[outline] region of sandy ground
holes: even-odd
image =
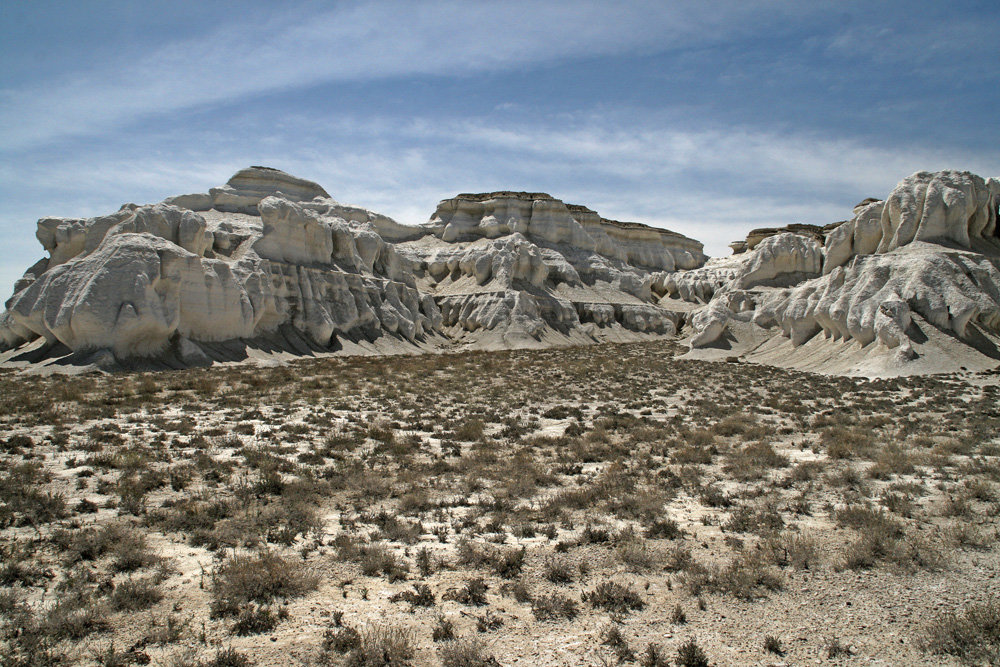
[[[457,637],[475,638],[502,665],[603,665],[634,660],[604,641],[608,627],[617,626],[638,663],[652,642],[672,661],[681,644],[693,638],[715,665],[960,665],[956,657],[931,653],[920,643],[940,615],[1000,599],[1000,528],[997,376],[989,372],[881,380],[834,378],[746,364],[674,359],[680,348],[666,341],[550,350],[293,361],[288,365],[69,378],[3,374],[4,489],[16,465],[37,462],[51,478],[34,486],[61,495],[70,509],[86,498],[97,510],[26,524],[16,512],[0,534],[5,560],[41,570],[39,577],[8,577],[4,589],[39,614],[77,590],[102,609],[111,628],[52,643],[73,664],[98,664],[101,651],[134,647],[154,664],[208,664],[220,649],[232,647],[259,665],[338,664],[345,656],[324,650],[324,637],[340,623],[363,631],[382,625],[412,630],[412,664],[441,664],[443,643],[431,637],[441,617],[453,621]],[[232,635],[233,617],[212,617],[213,573],[235,553],[259,553],[263,548],[317,576],[315,589],[268,603],[285,618],[272,630],[245,637]],[[156,567],[117,574],[108,556],[70,566],[54,533],[123,523],[146,536],[149,550],[164,560],[159,600],[135,611],[109,609],[97,582],[152,577]],[[237,531],[243,546],[211,549],[186,530],[166,529],[160,520],[186,499],[229,502],[233,523],[214,523],[213,534]],[[857,568],[844,561],[862,532],[840,518],[843,509],[862,506],[883,513],[904,530],[894,553]],[[286,544],[256,540],[243,531],[260,514],[288,505],[289,488],[306,480],[315,524]],[[707,569],[758,555],[777,586],[714,584],[695,591],[697,568],[672,566],[679,550]],[[383,546],[410,569],[402,580],[366,574],[338,541],[346,535],[362,544]],[[462,538],[477,546],[526,551],[521,571],[511,577],[460,560]],[[594,606],[587,597],[606,580],[625,584],[637,594],[643,608],[616,614]],[[538,620],[530,600],[518,601],[510,588],[519,582],[535,601],[555,592],[575,601],[576,617]],[[240,495],[263,471],[251,456],[272,456],[286,490]],[[163,481],[146,492],[138,513],[122,509],[124,483],[147,473]],[[779,527],[739,529],[731,521],[740,508],[775,511]],[[807,565],[773,556],[768,540],[808,540]],[[483,606],[443,599],[478,576],[488,588]],[[397,540],[371,517],[382,509],[417,529]],[[427,584],[435,601],[427,608],[390,598]],[[670,539],[645,535],[656,518],[673,520],[681,534]],[[170,619],[183,629],[163,645],[148,639]],[[741,468],[741,453],[767,449],[770,463]],[[546,576],[554,559],[568,568],[572,582],[554,584]],[[5,611],[5,659],[21,649]],[[416,556],[423,547],[432,555],[433,573],[419,573]],[[84,570],[93,572],[94,585],[59,586]],[[181,468],[193,475],[182,489],[166,481]],[[608,541],[587,539],[590,525],[607,530]],[[782,655],[764,650],[768,635],[780,641]]]

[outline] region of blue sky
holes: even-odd
[[[898,180],[918,169],[960,168],[1000,177],[1000,2],[976,2],[506,2],[60,2],[0,3],[0,290],[6,295],[19,274],[44,253],[34,238],[34,221],[43,216],[87,216],[111,212],[127,201],[149,203],[173,194],[204,191],[250,163],[273,166],[320,183],[338,200],[375,209],[408,224],[426,221],[438,200],[462,191],[517,189],[545,191],[568,202],[587,204],[609,217],[667,227],[702,240],[711,255],[728,254],[727,243],[754,227],[803,222],[822,224],[848,217],[853,204],[868,196],[884,197]]]

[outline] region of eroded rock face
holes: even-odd
[[[752,250],[764,240],[777,235],[790,233],[804,236],[816,240],[821,243],[823,242],[825,228],[815,225],[798,223],[794,223],[780,228],[760,228],[749,231],[745,241],[736,243],[740,244],[733,250],[737,253]]]
[[[888,252],[916,241],[952,244],[971,249],[981,242],[997,238],[997,200],[1000,196],[1000,183],[995,179],[985,179],[969,172],[943,171],[939,172],[918,172],[900,182],[885,201],[869,199],[855,207],[854,218],[833,230],[826,237],[824,272],[828,273],[854,256]]]
[[[795,284],[806,278],[820,275],[823,259],[823,247],[815,240],[808,236],[787,232],[765,238],[755,246],[754,251],[712,261],[697,270],[655,274],[652,287],[657,294],[692,302],[707,303],[718,294],[736,290],[744,290],[760,285],[774,286]]]
[[[9,350],[41,338],[53,355],[89,351],[104,359],[167,358],[180,365],[210,363],[218,346],[266,341],[269,348],[303,353],[338,350],[346,343],[372,351],[409,351],[459,345],[488,349],[573,344],[687,332],[693,348],[713,346],[737,331],[750,331],[755,341],[783,338],[794,348],[816,340],[853,341],[865,349],[889,350],[900,363],[917,358],[927,325],[985,351],[993,344],[1000,359],[1000,242],[997,225],[1000,183],[965,172],[919,172],[903,180],[885,200],[867,199],[855,207],[851,220],[822,227],[802,226],[762,231],[736,246],[746,252],[706,262],[700,243],[669,231],[608,220],[586,207],[569,205],[543,193],[499,192],[461,195],[442,201],[428,223],[413,228],[366,209],[336,202],[319,185],[271,169],[255,167],[238,172],[225,186],[148,205],[126,204],[110,215],[87,218],[42,218],[36,236],[49,255],[25,271],[0,318],[0,349]]]
[[[995,178],[986,180],[969,172],[943,171],[939,172],[918,172],[903,180],[887,198],[881,219],[882,235],[877,252],[887,252],[915,241],[951,241],[963,247],[971,247],[973,241],[996,237],[997,198],[1000,194],[1000,183]]]
[[[784,233],[766,238],[757,245],[755,250],[742,265],[734,283],[735,289],[746,289],[759,285],[790,281],[799,282],[804,278],[813,277],[820,274],[823,258],[823,246],[813,238],[793,233]]]
[[[844,223],[831,231],[826,237],[823,272],[828,274],[835,268],[842,265],[855,255],[867,255],[876,252],[882,237],[881,221],[885,202],[881,200],[874,200],[862,204],[855,208],[855,215],[853,219]]]
[[[418,286],[434,296],[441,306],[444,326],[461,338],[463,332],[491,331],[503,340],[527,344],[547,331],[594,336],[605,328],[617,328],[640,334],[665,334],[677,332],[684,317],[657,305],[658,296],[653,294],[654,270],[674,271],[678,266],[693,268],[705,262],[702,244],[677,234],[636,224],[606,220],[587,207],[568,205],[544,193],[496,192],[461,195],[441,202],[425,229],[431,233],[425,238],[397,244],[397,250],[413,264]]]
[[[252,166],[206,194],[184,195],[146,206],[126,205],[114,214],[86,219],[43,218],[36,236],[50,255],[28,270],[0,318],[0,344],[6,350],[37,338],[78,351],[110,350],[117,359],[169,355],[183,363],[205,363],[211,344],[262,339],[287,330],[319,351],[337,349],[340,340],[373,341],[390,338],[419,348],[453,340],[487,340],[490,346],[504,347],[598,340],[603,329],[653,335],[677,332],[680,317],[655,305],[649,267],[697,266],[703,259],[700,243],[663,230],[607,221],[581,206],[575,217],[562,202],[533,192],[468,195],[444,202],[429,224],[410,228],[374,212],[336,202],[318,185],[273,169]]]
[[[46,271],[8,301],[9,322],[4,338],[8,346],[33,335],[62,343],[73,350],[111,348],[118,357],[154,355],[164,351],[176,337],[205,342],[251,338],[289,323],[319,346],[329,345],[333,336],[378,328],[414,340],[441,318],[433,302],[424,300],[414,287],[394,278],[408,277],[400,266],[402,260],[372,231],[340,219],[322,219],[297,203],[271,196],[261,201],[262,224],[239,230],[246,239],[244,251],[229,256],[210,250],[214,236],[202,215],[163,204],[141,207],[109,230],[95,248]],[[234,230],[230,224],[224,249],[232,250],[229,236]]]
[[[495,238],[513,233],[519,233],[539,243],[554,245],[565,245],[585,251],[589,251],[646,269],[667,271],[696,268],[705,262],[702,244],[679,234],[634,223],[624,223],[605,219],[586,207],[566,204],[543,193],[498,192],[475,195],[465,194],[440,202],[434,215],[426,227],[447,243],[483,237]]]
[[[914,248],[902,255],[893,254],[871,255],[849,266],[837,268],[821,279],[803,283],[783,295],[775,295],[763,300],[758,306],[758,318],[765,323],[776,322],[794,342],[802,343],[821,331],[833,339],[854,339],[865,345],[877,340],[889,348],[908,344],[907,329],[911,321],[911,313],[916,313],[940,329],[953,332],[961,339],[967,336],[970,322],[989,330],[997,330],[1000,323],[1000,301],[996,289],[983,289],[983,283],[1000,286],[1000,273],[997,258],[967,253],[939,252],[931,248]]]
[[[223,212],[257,214],[257,205],[265,198],[279,193],[289,200],[302,202],[320,198],[329,198],[329,194],[319,185],[311,181],[295,177],[282,171],[267,167],[254,166],[239,171],[223,186],[210,189],[209,194],[201,193],[182,195],[168,198],[163,203],[195,211],[206,211],[212,209]]]
[[[899,362],[917,357],[914,346],[924,336],[911,328],[915,317],[964,341],[1000,334],[1000,247],[996,223],[1000,192],[997,181],[965,172],[947,171],[934,173],[919,172],[901,181],[885,201],[869,199],[856,206],[852,220],[827,229],[823,245],[800,235],[790,244],[791,234],[768,237],[747,254],[696,271],[672,273],[662,281],[667,292],[688,300],[708,303],[692,317],[692,347],[712,346],[735,323],[751,323],[766,330],[777,330],[798,347],[822,333],[829,340],[853,340],[864,346],[875,344],[897,352]],[[775,277],[784,274],[785,282],[775,282]]]

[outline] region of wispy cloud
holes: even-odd
[[[1000,69],[1000,62],[993,61],[985,68],[966,68],[957,66],[956,60],[979,54],[996,53],[996,25],[986,14],[973,12],[966,13],[937,3],[910,12],[897,14],[893,22],[866,23],[856,19],[837,30],[827,39],[818,40],[826,54],[837,57],[853,57],[882,63],[893,62],[951,72],[952,76],[983,77]]]
[[[364,145],[376,144],[390,134],[396,143],[422,155],[414,170],[400,169],[425,181],[434,176],[422,172],[430,164],[451,178],[460,173],[460,182],[472,177],[503,187],[491,179],[511,173],[520,178],[559,182],[578,190],[574,183],[613,179],[613,187],[621,185],[630,191],[686,188],[699,193],[736,193],[766,201],[774,197],[835,198],[842,195],[862,197],[884,194],[904,176],[921,169],[965,169],[989,175],[1000,173],[1000,158],[991,150],[976,152],[926,142],[916,145],[880,145],[867,141],[808,133],[778,132],[750,127],[712,126],[705,123],[685,122],[631,111],[627,123],[621,116],[585,115],[570,119],[563,117],[554,122],[502,123],[480,119],[446,120],[424,117],[405,122],[395,119],[343,116],[333,122],[301,116],[295,125],[331,133],[331,145],[337,145],[337,134],[356,138]],[[459,164],[458,169],[450,170],[445,166]],[[632,201],[623,195],[619,202]]]
[[[417,75],[457,75],[522,67],[569,57],[594,57],[678,47],[685,44],[715,42],[746,28],[752,15],[762,13],[736,1],[663,3],[655,0],[642,0],[621,5],[592,0],[539,3],[522,0],[501,3],[436,0],[427,2],[341,3],[323,13],[276,12],[252,17],[233,16],[208,35],[176,41],[137,60],[104,63],[83,71],[71,71],[62,79],[0,90],[0,145],[12,149],[46,142],[62,136],[86,134],[130,122],[135,118],[333,81],[353,81]]]
[[[667,227],[702,240],[711,254],[726,254],[726,244],[754,227],[844,219],[864,196],[884,196],[899,179],[919,169],[961,168],[987,175],[1000,175],[1000,159],[981,138],[984,110],[996,105],[995,21],[924,3],[903,15],[903,4],[692,1],[641,0],[615,4],[590,0],[483,2],[449,0],[271,4],[251,0],[245,12],[206,11],[220,18],[215,26],[180,27],[176,39],[160,34],[148,47],[131,36],[117,53],[105,48],[72,62],[61,56],[37,71],[62,73],[33,80],[0,67],[0,283],[8,283],[37,257],[32,221],[42,215],[94,215],[116,209],[124,200],[147,202],[220,184],[243,165],[264,163],[319,182],[338,199],[377,210],[410,224],[425,221],[439,199],[463,190],[538,189],[612,217]],[[973,66],[955,65],[968,54]]]
[[[974,154],[931,146],[876,146],[866,142],[792,133],[781,134],[747,127],[712,127],[633,115],[629,125],[616,118],[591,115],[551,122],[497,123],[479,119],[452,120],[424,117],[402,122],[395,118],[340,115],[335,121],[302,113],[291,119],[286,130],[271,133],[266,146],[230,144],[221,149],[196,134],[170,154],[147,157],[164,138],[129,139],[137,157],[124,156],[118,144],[75,158],[62,158],[0,166],[2,189],[41,202],[31,214],[95,214],[115,208],[126,199],[150,201],[181,192],[203,190],[222,182],[238,168],[251,163],[269,164],[320,182],[338,199],[378,210],[411,225],[427,219],[437,201],[458,191],[512,188],[547,189],[555,196],[594,207],[607,216],[670,227],[705,241],[712,254],[726,253],[726,244],[757,226],[804,222],[825,223],[848,217],[852,204],[867,196],[885,196],[899,179],[919,169],[965,168],[988,175],[1000,173],[1000,158],[989,152]],[[3,216],[13,225],[9,204]]]

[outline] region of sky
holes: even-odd
[[[571,203],[585,204],[607,217],[673,229],[704,242],[709,255],[729,255],[727,244],[753,228],[801,222],[823,224],[848,218],[854,204],[869,196],[884,198],[898,181],[917,170],[966,169],[985,176],[1000,176],[1000,2],[991,1],[801,2],[730,0],[606,2],[571,1],[243,2],[50,2],[0,2],[0,294],[9,295],[16,278],[45,253],[33,236],[38,217],[85,217],[113,212],[124,202],[151,203],[176,194],[207,191],[249,164],[271,166],[320,183],[336,200],[373,209],[410,225],[427,221],[438,201],[463,191],[540,190]]]

